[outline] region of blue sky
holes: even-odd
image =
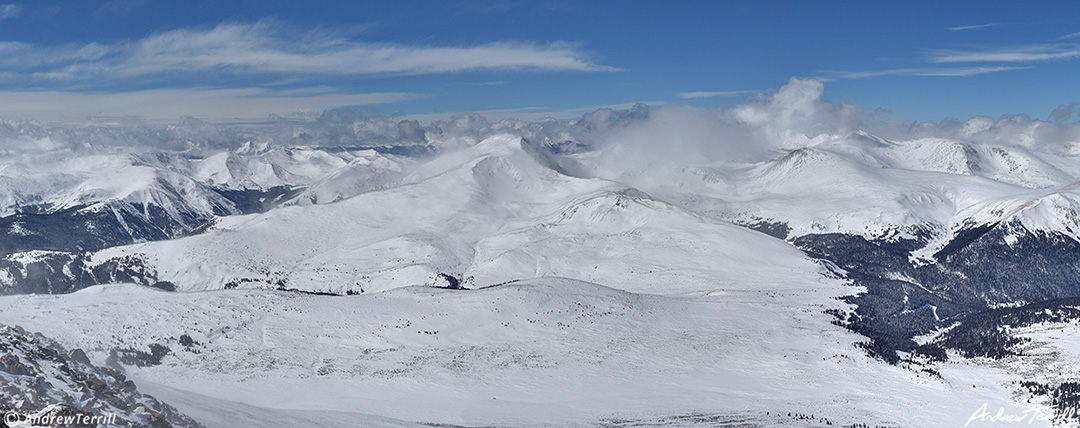
[[[57,120],[135,116],[150,120],[170,120],[189,115],[209,120],[258,120],[277,114],[348,106],[424,116],[473,110],[498,115],[573,117],[599,107],[675,103],[720,107],[755,98],[786,83],[791,76],[825,81],[824,99],[889,111],[882,117],[899,122],[1023,114],[1045,120],[1056,107],[1080,101],[1080,2],[897,2],[715,1],[702,2],[330,1],[0,0],[0,117]]]

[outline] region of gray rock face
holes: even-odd
[[[11,418],[13,413],[24,420],[31,417],[43,422],[52,419],[54,424],[62,426],[101,426],[170,428],[175,427],[203,427],[198,422],[151,396],[138,392],[136,385],[119,371],[92,365],[82,350],[66,350],[54,341],[39,334],[27,332],[18,327],[0,325],[0,412]]]

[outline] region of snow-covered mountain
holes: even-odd
[[[177,238],[205,226],[217,217],[264,211],[295,198],[295,203],[332,202],[392,182],[402,167],[398,157],[381,154],[372,149],[343,150],[332,152],[315,149],[260,147],[253,148],[248,144],[236,150],[200,157],[172,152],[129,153],[68,151],[11,155],[0,159],[0,224],[4,233],[0,246],[5,253],[31,249],[65,251],[92,250],[135,242]]]
[[[6,153],[0,172],[4,206],[0,284],[0,323],[17,324],[84,351],[94,364],[120,367],[143,388],[210,426],[235,426],[229,415],[246,415],[264,426],[290,426],[302,417],[325,426],[509,425],[514,426],[832,426],[990,426],[991,421],[970,419],[984,404],[1008,414],[1046,413],[1042,426],[1075,424],[1078,398],[1070,339],[1077,334],[1080,263],[1080,155],[1069,142],[987,137],[994,121],[871,133],[872,123],[849,120],[850,108],[821,101],[819,85],[794,80],[770,99],[719,111],[637,108],[627,112],[597,111],[577,121],[474,123],[471,117],[425,128],[405,120],[389,129],[410,139],[407,151],[386,138],[348,146],[340,123],[332,131],[293,129],[305,144],[277,144],[252,138],[229,149],[127,151],[109,149]],[[1048,125],[1035,124],[1029,134],[1042,138]]]
[[[305,207],[285,207],[262,214],[223,218],[205,233],[181,239],[117,247],[94,253],[88,264],[135,256],[155,272],[154,281],[166,281],[185,291],[231,288],[294,288],[307,291],[343,294],[377,291],[412,285],[433,285],[448,278],[470,288],[541,276],[563,276],[591,280],[618,281],[619,288],[639,292],[674,293],[707,293],[722,287],[694,269],[682,269],[678,266],[713,265],[712,269],[751,274],[775,265],[778,252],[793,251],[789,246],[731,224],[698,216],[613,181],[563,175],[536,158],[519,137],[501,136],[429,162],[408,173],[398,186],[369,192],[336,203]],[[671,254],[678,264],[650,260],[654,254],[632,250],[643,245]],[[716,243],[746,241],[746,245],[720,245]],[[763,246],[763,254],[746,250]]]
[[[67,292],[93,284],[145,279],[145,269],[130,257],[113,258],[103,265],[83,263],[91,252],[120,245],[177,238],[200,232],[222,217],[266,211],[277,206],[330,202],[393,183],[408,159],[363,148],[333,150],[244,145],[238,149],[199,157],[184,153],[154,151],[138,153],[118,152],[114,150],[37,152],[0,157],[0,238],[0,281],[9,292]]]

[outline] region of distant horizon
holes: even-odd
[[[977,144],[1074,156],[1080,152],[1080,121],[1074,120],[1080,105],[1070,105],[1055,113],[1059,120],[1049,121],[1022,115],[901,123],[892,122],[877,112],[864,110],[854,104],[836,103],[822,98],[826,85],[818,80],[793,78],[777,90],[758,99],[723,108],[710,108],[674,103],[651,107],[646,104],[568,113],[569,119],[556,119],[548,112],[526,112],[534,117],[514,118],[523,112],[502,112],[503,116],[473,112],[420,115],[405,115],[343,109],[328,110],[316,115],[272,116],[262,121],[238,122],[208,122],[192,116],[165,122],[147,121],[132,117],[102,118],[81,122],[54,122],[0,119],[0,155],[67,152],[170,150],[207,154],[236,149],[246,144],[271,144],[276,147],[383,147],[424,146],[436,152],[454,151],[502,134],[520,137],[561,154],[568,146],[574,151],[589,151],[602,147],[620,146],[627,150],[653,153],[657,159],[694,158],[694,162],[767,161],[790,151],[845,140],[857,146],[861,140],[883,139],[895,142],[952,141],[962,145]]]

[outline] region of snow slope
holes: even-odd
[[[641,191],[623,184],[626,177],[575,176],[513,135],[500,136],[408,169],[375,153],[366,153],[319,181],[294,200],[297,205],[321,203],[312,207],[289,207],[258,215],[225,217],[209,233],[178,240],[109,249],[94,256],[99,261],[130,254],[146,255],[163,279],[188,290],[240,287],[290,288],[338,293],[382,290],[404,285],[435,284],[441,274],[453,276],[473,287],[545,275],[614,280],[627,290],[665,292],[709,292],[709,280],[695,274],[695,265],[721,263],[726,274],[768,270],[766,258],[744,248],[763,248],[763,255],[783,250],[780,245],[729,224],[781,223],[790,229],[788,237],[825,233],[845,233],[886,240],[913,239],[924,243],[911,257],[928,261],[965,229],[1015,220],[1030,230],[1059,232],[1075,239],[1080,235],[1079,195],[1065,172],[1017,153],[933,139],[896,143],[859,135],[832,138],[766,162],[735,167],[720,164],[676,171],[668,181],[654,181]],[[997,180],[1008,171],[991,161],[998,151],[1029,166],[1011,180]],[[680,255],[673,266],[647,260],[656,250]],[[564,159],[587,171],[596,154]],[[1054,187],[1022,187],[1015,183],[1034,180]]]
[[[1030,232],[1053,231],[1075,239],[1080,230],[1074,172],[1060,159],[1049,161],[1023,150],[933,139],[894,142],[859,133],[810,138],[809,144],[757,162],[705,161],[697,164],[635,163],[605,149],[563,156],[546,152],[513,135],[501,135],[427,160],[406,160],[370,151],[332,153],[313,149],[248,148],[189,162],[184,168],[150,169],[149,177],[173,174],[192,184],[242,189],[303,183],[309,187],[288,203],[264,213],[219,217],[203,234],[109,248],[90,254],[91,267],[119,259],[135,260],[158,281],[172,283],[180,293],[167,293],[131,285],[97,286],[67,295],[1,297],[0,323],[17,323],[84,350],[102,365],[118,350],[170,349],[160,364],[126,367],[130,376],[221,427],[237,414],[282,426],[302,414],[330,427],[357,421],[379,426],[407,426],[418,423],[525,426],[684,423],[688,426],[740,422],[760,426],[820,426],[828,423],[912,426],[962,426],[984,402],[1017,413],[1040,404],[1013,400],[1028,371],[954,356],[947,364],[895,367],[869,357],[856,344],[866,339],[833,324],[825,311],[850,312],[840,298],[860,292],[786,242],[734,224],[782,223],[787,240],[808,234],[841,233],[887,241],[914,240],[920,243],[911,258],[928,262],[964,230],[1014,220]],[[94,198],[145,197],[118,184]],[[321,296],[283,290],[355,295]],[[458,285],[468,290],[421,287]],[[144,190],[148,181],[125,183]]]
[[[0,158],[0,216],[7,216],[19,212],[25,207],[33,207],[36,213],[54,212],[69,208],[101,209],[113,201],[147,205],[152,204],[162,208],[172,219],[181,220],[197,215],[229,214],[238,213],[229,201],[186,174],[190,161],[174,154],[97,154],[85,155],[62,153],[30,154]]]
[[[172,293],[128,285],[94,287],[64,296],[3,296],[1,322],[16,321],[86,350],[91,359],[102,362],[115,347],[147,348],[156,342],[172,349],[159,366],[127,368],[139,385],[168,385],[175,397],[192,401],[236,402],[285,413],[350,412],[412,422],[514,426],[591,425],[614,419],[643,421],[698,414],[737,419],[759,426],[824,426],[823,417],[836,424],[861,423],[906,426],[961,426],[983,402],[1001,403],[1011,392],[1001,386],[1017,379],[1001,370],[969,366],[943,367],[941,378],[885,364],[852,347],[861,338],[829,323],[819,312],[838,303],[829,297],[845,292],[843,284],[822,276],[808,276],[801,281],[734,281],[724,295],[692,298],[634,294],[595,284],[560,278],[533,279],[474,291],[408,287],[377,294],[337,297],[254,290]],[[816,414],[814,423],[777,417],[777,413]],[[180,343],[184,334],[192,340],[187,346]]]
[[[776,152],[767,160],[744,162],[725,160],[686,165],[656,163],[657,172],[628,169],[620,165],[643,162],[619,147],[572,156],[595,175],[633,185],[654,197],[706,216],[748,225],[757,223],[784,224],[790,238],[812,234],[841,233],[888,241],[900,239],[921,240],[926,248],[915,253],[916,258],[934,254],[963,230],[1017,219],[1032,231],[1058,232],[1079,240],[1076,205],[1080,198],[1076,185],[1080,180],[1075,155],[1030,152],[1018,147],[973,144],[955,140],[922,138],[908,141],[890,141],[861,132],[844,135],[820,135],[802,147]]]
[[[803,257],[796,249],[769,237],[665,203],[635,189],[603,179],[570,177],[548,167],[518,137],[502,136],[428,162],[401,178],[401,184],[364,193],[332,204],[284,207],[263,214],[222,218],[209,232],[187,238],[106,249],[93,255],[99,261],[134,255],[156,270],[158,280],[169,281],[182,290],[207,290],[238,287],[287,288],[339,294],[380,291],[397,287],[440,283],[440,274],[456,277],[471,288],[542,276],[561,276],[604,283],[627,291],[653,293],[722,293],[732,278],[790,276]]]

